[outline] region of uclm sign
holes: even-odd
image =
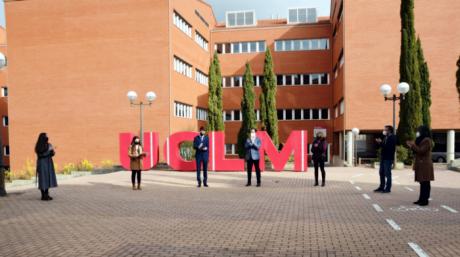
[[[273,166],[274,170],[279,171],[283,170],[292,153],[294,154],[294,170],[300,172],[307,170],[308,156],[307,131],[292,131],[281,151],[279,152],[269,136],[265,131],[257,132],[257,136],[261,139],[262,145],[259,150],[261,157],[267,155]],[[225,136],[223,132],[211,132],[208,134],[209,140],[209,159],[208,168],[212,171],[244,171],[245,162],[241,159],[225,159]],[[186,161],[180,155],[180,144],[186,141],[192,141],[199,134],[196,132],[178,132],[169,136],[166,140],[162,149],[167,163],[173,170],[184,171],[192,171],[196,170],[196,166],[195,161]],[[149,170],[158,164],[159,148],[159,135],[155,132],[146,132],[144,135],[144,151],[148,154],[143,160],[143,170]],[[126,169],[130,169],[130,160],[128,156],[128,149],[131,141],[134,136],[134,133],[120,133],[119,138],[119,145],[120,163]],[[260,166],[261,170],[265,170],[265,163],[260,161]]]

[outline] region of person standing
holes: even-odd
[[[394,134],[394,128],[389,125],[384,127],[383,133],[384,139],[377,138],[376,141],[378,145],[381,149],[381,157],[379,173],[380,177],[380,184],[378,188],[374,190],[374,192],[389,193],[391,192],[392,180],[392,165],[394,161],[395,154],[396,148],[396,137]]]
[[[135,190],[141,190],[141,177],[142,165],[142,161],[145,156],[142,145],[138,136],[133,137],[133,138],[128,150],[128,155],[130,158],[130,168],[132,172],[131,177],[132,185],[132,189]],[[137,178],[137,189],[135,185],[136,180],[136,176]]]
[[[314,186],[318,186],[319,185],[318,180],[318,167],[321,170],[322,182],[321,186],[324,187],[325,185],[325,179],[326,175],[324,166],[326,158],[327,150],[327,143],[324,136],[322,132],[318,132],[317,136],[312,145],[312,157],[314,164],[314,168],[315,182]]]
[[[207,168],[209,156],[209,139],[204,128],[205,127],[200,127],[200,134],[194,138],[193,145],[194,148],[196,152],[195,153],[196,165],[197,177],[198,187],[201,187],[201,164],[203,168],[203,183],[204,187],[208,187],[207,180]]]
[[[38,183],[38,187],[41,192],[41,200],[45,201],[54,200],[49,194],[49,188],[53,188],[58,186],[55,172],[54,165],[52,158],[55,154],[55,150],[53,146],[49,143],[49,139],[46,133],[40,133],[35,147],[35,152],[37,156],[37,163],[36,168]]]
[[[426,206],[429,202],[431,187],[430,181],[434,181],[434,171],[432,159],[432,138],[430,129],[426,126],[420,126],[416,133],[416,141],[406,141],[407,145],[411,148],[415,155],[414,159],[413,169],[415,172],[415,181],[420,182],[420,193],[418,201],[413,203],[422,206]]]
[[[261,173],[259,164],[260,160],[260,157],[259,150],[261,146],[261,141],[256,135],[256,129],[251,129],[249,138],[246,140],[245,145],[246,155],[245,153],[245,158],[247,162],[247,182],[246,186],[251,186],[251,181],[252,169],[253,165],[255,167],[257,183],[257,187],[261,187]]]

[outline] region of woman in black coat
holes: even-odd
[[[52,158],[55,154],[54,147],[50,144],[46,133],[41,133],[38,138],[35,148],[35,152],[37,155],[37,167],[36,169],[38,181],[38,187],[41,192],[41,200],[46,201],[52,200],[53,198],[49,196],[49,188],[57,187],[57,181],[53,162]]]

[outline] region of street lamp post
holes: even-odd
[[[358,162],[357,152],[357,148],[356,139],[360,132],[360,130],[356,127],[352,129],[352,133],[354,137],[353,138],[354,155],[355,162],[354,160],[354,166],[357,166]]]
[[[130,104],[132,107],[137,106],[139,106],[140,112],[140,141],[143,146],[144,141],[143,138],[143,110],[144,106],[151,106],[153,102],[156,98],[156,94],[152,91],[147,92],[146,95],[147,103],[145,103],[141,101],[136,103],[135,100],[136,100],[138,96],[136,92],[134,91],[129,91],[127,95],[128,99],[130,100]]]
[[[405,82],[400,82],[397,87],[397,91],[399,92],[399,96],[395,94],[391,95],[392,87],[388,84],[383,84],[380,88],[380,90],[383,96],[385,101],[392,101],[393,103],[393,124],[394,134],[396,137],[396,101],[404,100],[405,99],[405,95],[409,92],[410,88],[409,84]],[[397,158],[396,150],[395,152],[395,161],[394,159],[395,166],[397,161],[396,156]]]

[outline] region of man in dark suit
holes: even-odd
[[[204,187],[208,187],[207,180],[207,168],[209,156],[209,140],[205,130],[204,127],[200,127],[200,135],[196,136],[194,139],[193,146],[196,152],[195,156],[196,160],[197,179],[198,183],[198,187],[201,187],[201,165],[203,165],[203,181]]]
[[[381,149],[381,157],[379,174],[380,176],[380,184],[378,188],[374,190],[374,192],[389,193],[391,192],[392,180],[392,165],[394,160],[397,140],[394,134],[394,129],[392,126],[386,125],[383,131],[384,139],[377,138],[376,141],[378,145]]]

